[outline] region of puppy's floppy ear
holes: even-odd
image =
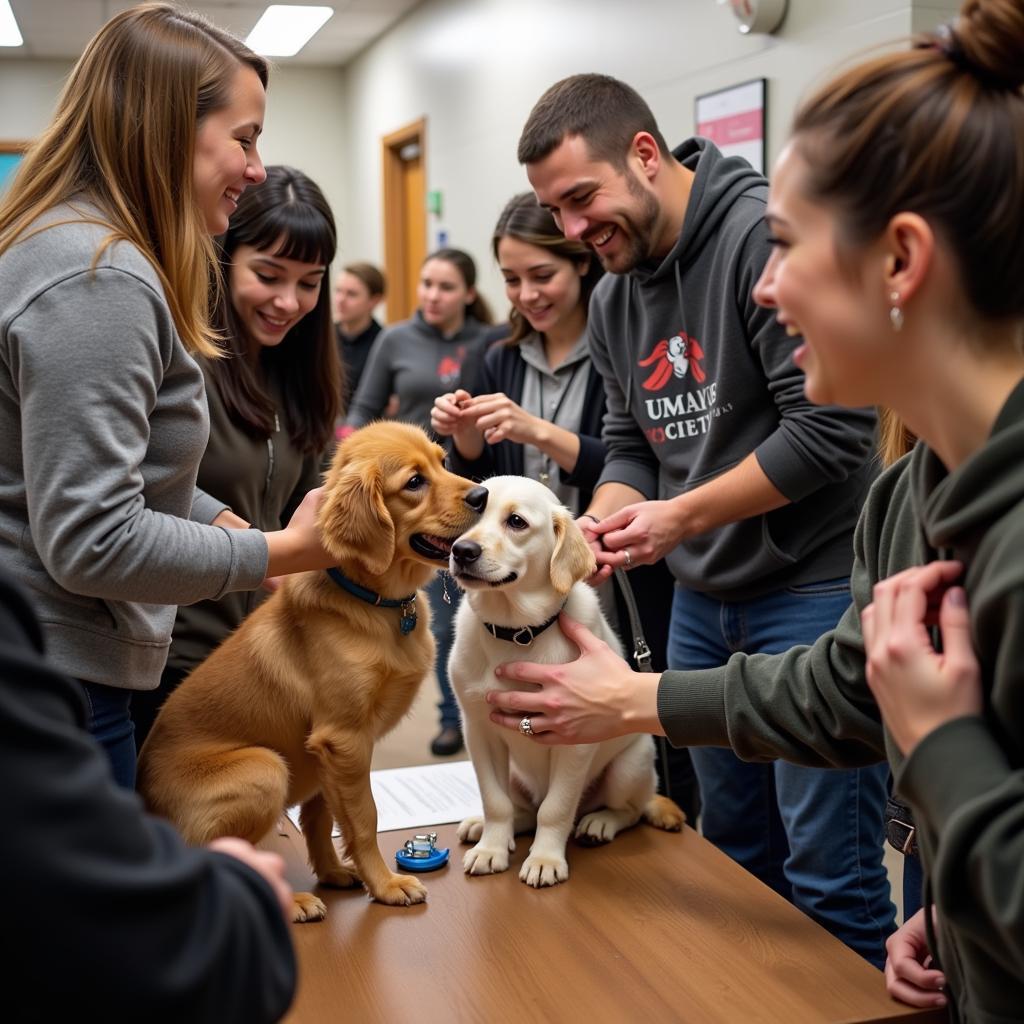
[[[357,460],[346,463],[336,459],[327,480],[325,496],[318,515],[318,522],[324,546],[339,563],[358,561],[372,574],[379,575],[386,571],[394,559],[396,542],[394,525],[383,498],[383,480],[380,467],[373,460]]]
[[[553,524],[556,541],[550,564],[550,576],[553,588],[560,594],[567,594],[574,584],[589,577],[596,569],[596,559],[579,528],[565,510],[556,509],[553,514]]]

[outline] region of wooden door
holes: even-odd
[[[411,316],[417,306],[416,291],[420,268],[427,253],[426,180],[425,165],[425,120],[420,120],[384,137],[382,141],[385,266],[388,281],[387,294],[388,321],[392,323]]]

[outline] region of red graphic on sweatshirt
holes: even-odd
[[[460,374],[463,360],[465,355],[465,346],[460,345],[453,355],[446,355],[440,360],[436,371],[438,379],[445,384],[449,384],[457,380]]]
[[[662,339],[655,346],[651,354],[638,362],[638,366],[645,367],[654,364],[654,369],[642,384],[643,389],[650,391],[661,391],[672,377],[680,379],[690,373],[698,384],[705,382],[706,375],[700,363],[704,358],[704,353],[698,341],[690,337],[683,331],[667,340]]]

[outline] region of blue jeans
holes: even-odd
[[[885,966],[885,940],[895,927],[895,911],[883,859],[883,813],[887,795],[888,764],[852,770],[801,767],[778,761],[767,764],[743,763],[730,749],[690,748],[703,801],[702,830],[705,837],[878,968]],[[726,603],[677,587],[674,593],[668,655],[670,668],[695,669],[722,666],[733,653],[778,653],[813,641],[834,626],[851,601],[846,578],[788,588],[749,601]]]
[[[454,636],[454,620],[461,596],[458,586],[449,578],[437,573],[426,588],[431,608],[431,630],[436,646],[435,670],[441,699],[438,704],[441,728],[453,727],[461,729],[459,708],[449,681],[448,664]],[[451,602],[447,604],[442,597],[446,588]]]
[[[110,761],[115,781],[125,789],[135,789],[136,750],[133,724],[130,713],[131,691],[87,681],[78,680],[84,691],[89,713],[88,730],[104,749]]]

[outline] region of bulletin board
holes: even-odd
[[[727,156],[742,156],[760,173],[765,173],[766,155],[766,100],[767,94],[766,79],[760,78],[697,96],[695,103],[696,135],[709,139]]]

